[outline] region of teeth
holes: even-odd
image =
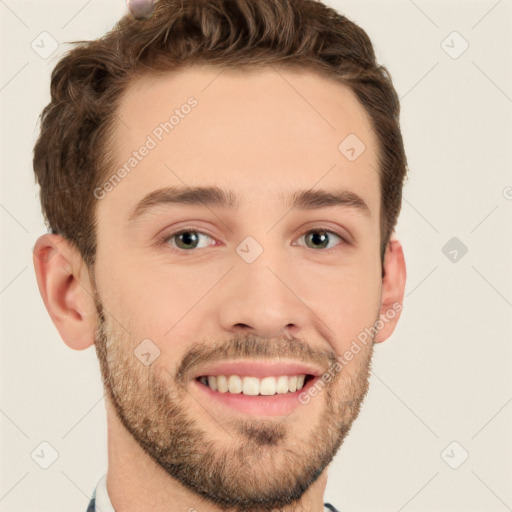
[[[259,383],[259,393],[262,395],[269,395],[267,396],[275,395],[277,386],[276,379],[273,377],[264,377]]]
[[[259,386],[259,382],[257,378],[253,377],[243,377],[242,393],[246,395],[258,395],[260,387]]]
[[[238,394],[242,392],[242,382],[239,376],[235,375],[231,375],[228,379],[228,389],[230,393]]]
[[[281,376],[277,378],[276,389],[277,393],[282,394],[287,393],[288,391],[288,377],[284,376]]]
[[[304,386],[306,375],[267,377],[260,379],[248,376],[242,377],[235,375],[226,376],[222,375],[201,377],[200,381],[215,391],[223,393],[227,392],[254,396],[258,395],[271,396],[276,394],[281,394],[298,391]]]
[[[207,378],[208,386],[215,391],[217,390],[217,384],[216,377],[214,376],[210,376]]]
[[[228,385],[227,380],[225,376],[220,375],[216,377],[217,391],[224,393],[228,391]]]

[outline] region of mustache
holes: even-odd
[[[186,354],[176,371],[176,379],[182,384],[186,382],[190,374],[196,369],[206,364],[225,360],[248,359],[253,359],[275,361],[279,359],[288,359],[298,362],[309,364],[313,363],[325,371],[337,361],[337,354],[334,350],[316,349],[300,338],[289,335],[273,338],[266,338],[250,334],[235,334],[230,338],[224,341],[215,340],[195,343]]]

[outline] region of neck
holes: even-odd
[[[110,500],[116,512],[171,512],[185,510],[192,512],[196,511],[207,512],[220,512],[226,510],[192,492],[164,471],[138,444],[120,422],[114,411],[106,399],[107,409],[108,441],[108,467],[106,483]],[[323,500],[327,479],[327,468],[302,496],[300,500],[280,510],[280,512],[324,512]]]

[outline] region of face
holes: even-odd
[[[249,72],[223,71],[203,67],[155,77],[145,77],[132,84],[121,102],[112,143],[116,169],[129,169],[97,192],[97,252],[94,273],[99,318],[96,345],[106,391],[120,422],[162,469],[195,493],[218,505],[246,511],[282,507],[301,496],[330,463],[357,416],[367,390],[372,348],[371,338],[342,368],[332,366],[363,330],[377,321],[381,307],[380,196],[377,168],[377,142],[366,113],[349,88],[309,72],[267,69]],[[349,134],[355,134],[366,148],[354,161],[337,148]]]

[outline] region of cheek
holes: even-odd
[[[164,293],[165,288],[163,285],[166,281],[160,276],[154,276],[155,266],[137,263],[130,257],[120,252],[121,256],[115,258],[113,249],[108,255],[103,254],[101,258],[97,258],[96,276],[99,295],[106,310],[124,330],[129,332],[134,344],[138,339],[151,338],[165,329],[159,323],[169,325],[172,320],[171,315],[173,310],[171,300],[176,298],[171,288]]]
[[[322,281],[324,285],[309,294],[308,304],[335,334],[329,333],[334,337],[332,341],[334,347],[338,353],[345,351],[355,338],[368,327],[373,326],[379,315],[381,287],[380,266],[358,266],[354,265],[349,268],[335,270],[331,268]]]
[[[183,265],[174,265],[148,259],[148,263],[142,263],[141,259],[125,258],[124,263],[103,270],[103,292],[99,292],[105,299],[104,305],[112,314],[130,333],[133,343],[148,338],[154,341],[160,348],[162,352],[180,351],[181,333],[185,330],[188,337],[198,336],[203,323],[197,320],[197,314],[204,314],[203,304],[204,298],[223,272],[216,278],[217,269],[200,265],[187,267]]]

